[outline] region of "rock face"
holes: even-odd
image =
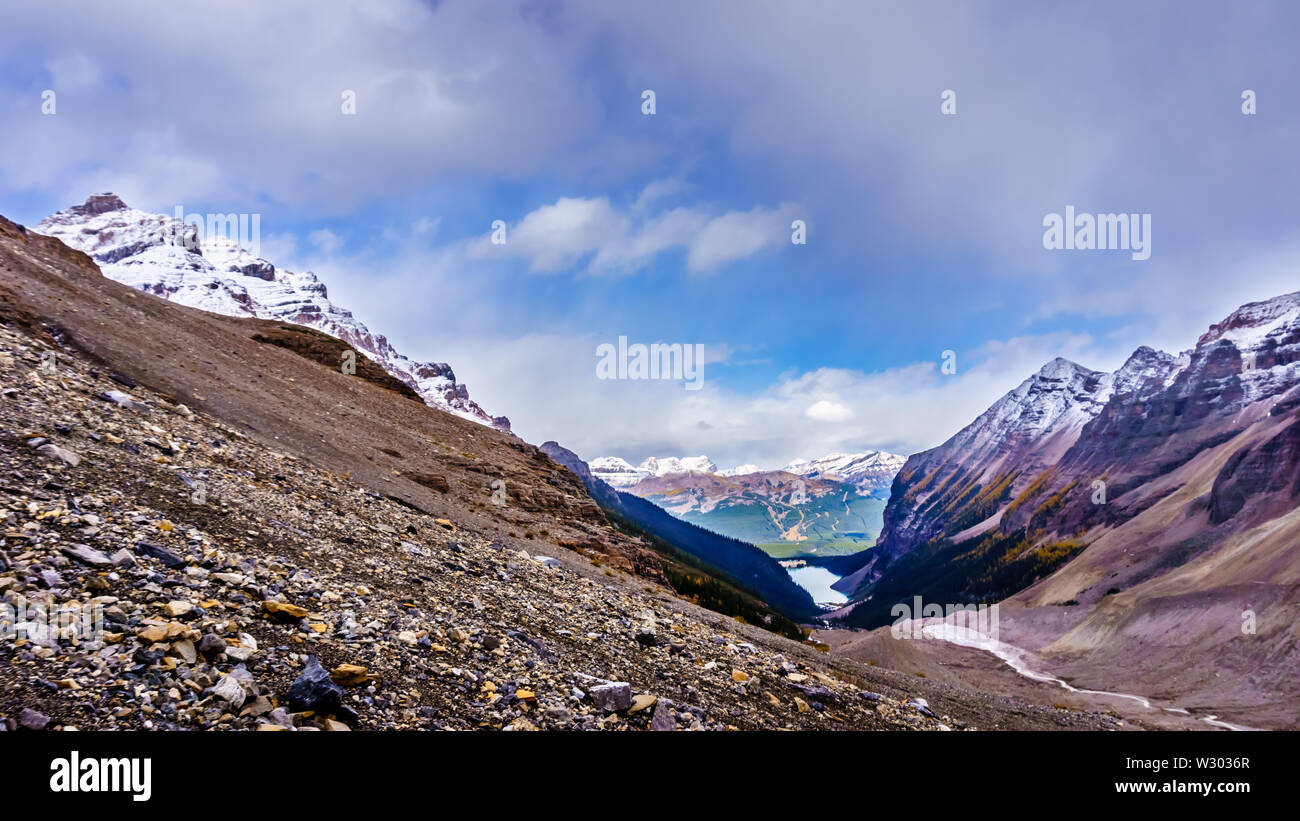
[[[446,363],[416,362],[395,350],[383,335],[374,333],[349,312],[328,300],[326,286],[311,272],[297,273],[281,269],[243,249],[237,240],[226,236],[199,236],[196,228],[171,217],[130,208],[114,194],[94,194],[83,204],[59,212],[43,220],[37,230],[90,255],[99,265],[104,275],[135,288],[192,307],[221,314],[279,320],[316,329],[345,342],[415,391],[427,404],[506,432],[510,431],[508,418],[491,416],[469,398],[468,391]]]
[[[1061,358],[1051,361],[952,438],[936,448],[909,457],[896,478],[884,516],[884,527],[877,545],[873,572],[877,577],[884,566],[923,543],[942,536],[951,536],[990,520],[1009,501],[1031,484],[1048,467],[1055,464],[1077,441],[1085,425],[1100,414],[1112,397],[1161,383],[1176,367],[1174,358],[1146,347],[1138,349],[1120,369],[1112,374],[1093,371]]]
[[[840,584],[861,591],[887,572],[889,566],[917,547],[940,538],[959,542],[990,532],[1008,534],[1027,527],[1070,536],[1095,525],[1117,522],[1136,511],[1113,501],[1182,465],[1206,449],[1226,442],[1281,402],[1284,409],[1300,380],[1300,293],[1242,307],[1202,336],[1195,347],[1177,357],[1142,346],[1114,373],[1095,372],[1060,358],[1053,360],[941,446],[910,457],[895,480],[878,546],[854,577]],[[1105,506],[1092,501],[1104,481]],[[1226,485],[1219,515],[1232,505]]]
[[[1300,292],[1244,306],[1201,336],[1194,347],[1176,357],[1140,347],[1118,371],[1106,375],[1055,359],[940,447],[911,457],[895,481],[879,547],[857,557],[858,565],[836,585],[856,602],[837,614],[852,624],[887,624],[889,605],[917,594],[932,602],[988,602],[1013,597],[1019,607],[1080,607],[1069,615],[1072,631],[1045,637],[1041,619],[1032,641],[1073,660],[1062,672],[1129,692],[1153,692],[1170,670],[1195,660],[1205,679],[1183,685],[1220,705],[1260,699],[1300,669],[1292,626],[1300,604],[1300,556],[1295,547],[1300,524]],[[1241,643],[1240,620],[1268,600],[1273,622]],[[1228,692],[1227,681],[1242,682],[1241,689]]]

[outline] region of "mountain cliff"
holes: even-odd
[[[252,254],[224,232],[200,232],[196,226],[172,217],[130,208],[114,194],[94,194],[85,202],[44,219],[36,229],[90,255],[107,277],[140,290],[192,307],[229,316],[272,319],[310,327],[342,340],[414,390],[429,405],[509,433],[509,419],[491,416],[469,398],[467,387],[459,382],[448,364],[415,361],[396,351],[384,335],[376,334],[346,310],[329,301],[325,285],[314,274],[286,271]]]
[[[910,457],[894,483],[878,547],[841,562],[839,588],[854,601],[837,615],[851,625],[887,624],[891,604],[919,595],[930,601],[960,603],[1004,601],[1013,614],[1002,629],[1059,665],[1059,672],[1156,695],[1175,686],[1167,671],[1197,663],[1178,683],[1179,693],[1194,693],[1209,704],[1274,702],[1283,711],[1300,663],[1296,623],[1300,581],[1300,292],[1243,306],[1201,336],[1193,348],[1176,357],[1142,347],[1114,374],[1099,373],[1059,359],[1050,363],[941,446]],[[1069,617],[1059,630],[1043,627],[1063,622],[1042,610],[1066,608]]]

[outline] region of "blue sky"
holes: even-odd
[[[938,444],[1054,355],[1113,369],[1140,343],[1177,351],[1240,303],[1298,289],[1295,216],[1300,93],[1299,12],[1289,3],[758,3],[377,2],[241,4],[183,12],[171,4],[76,9],[45,2],[8,10],[0,48],[0,212],[28,225],[97,191],[113,190],[139,209],[262,213],[262,254],[283,268],[316,270],[336,300],[412,356],[450,362],[477,401],[532,442],[555,438],[588,458],[706,453],[721,464],[769,464],[872,446],[907,453]],[[623,335],[634,341],[706,344],[705,387],[595,379],[595,347]],[[1141,262],[1119,251],[1044,251],[1042,218],[1069,205],[1094,213],[1151,213],[1152,258]],[[790,244],[791,219],[807,221],[808,244]],[[495,219],[508,223],[505,247],[486,241]],[[40,115],[42,90],[57,92],[57,114]],[[341,91],[356,91],[357,115],[340,114]],[[939,373],[942,351],[957,352],[957,374]],[[957,114],[940,113],[943,90],[956,91]],[[656,91],[656,114],[642,114],[642,90]],[[1256,92],[1257,114],[1241,113],[1243,90]]]

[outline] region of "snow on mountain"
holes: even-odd
[[[715,474],[718,467],[704,455],[691,457],[649,457],[635,467],[625,460],[618,457],[600,457],[590,461],[589,466],[593,474],[615,488],[624,489],[630,487],[645,478],[672,474],[697,473]]]
[[[766,470],[754,464],[746,464],[722,470],[706,456],[684,457],[649,457],[636,466],[619,457],[600,457],[589,462],[593,473],[615,487],[623,489],[631,487],[646,478],[677,474],[700,473],[728,478],[781,471],[813,479],[825,478],[852,485],[864,494],[888,490],[894,476],[906,460],[904,456],[873,450],[860,453],[836,453],[814,460],[798,460],[778,470]]]
[[[906,461],[906,456],[872,450],[861,453],[836,453],[814,460],[796,460],[783,468],[784,471],[811,478],[823,478],[832,479],[852,485],[862,493],[887,492],[895,476]]]
[[[1172,464],[1203,445],[1190,431],[1212,417],[1235,420],[1232,425],[1251,418],[1242,412],[1255,402],[1266,401],[1283,410],[1300,399],[1300,292],[1242,306],[1202,335],[1194,348],[1175,357],[1143,345],[1114,373],[1097,372],[1060,358],[1050,361],[942,445],[910,457],[900,473],[901,490],[888,505],[878,553],[882,561],[896,558],[922,542],[940,535],[969,499],[972,487],[992,487],[1005,480],[1004,499],[1016,499],[1046,468],[1054,467],[1060,475],[1043,492],[1058,490],[1058,484],[1074,480],[1089,486],[1092,478],[1110,472],[1118,478],[1122,464],[1130,482],[1146,468],[1136,458],[1142,448],[1164,447],[1157,465]],[[1024,504],[1011,521],[1001,521],[1002,512],[968,511],[992,514],[963,535],[977,535],[989,527],[1019,527],[1038,505]]]
[[[1174,357],[1144,346],[1136,350],[1119,370],[1112,373],[1094,371],[1059,357],[1051,361],[995,403],[976,420],[939,447],[913,458],[923,463],[947,462],[951,454],[960,454],[965,465],[980,465],[984,478],[991,478],[1011,456],[1021,464],[1032,461],[1039,467],[1052,463],[1072,445],[1085,424],[1094,418],[1114,395],[1134,392],[1145,387],[1163,384],[1179,367]]]
[[[588,462],[592,475],[619,489],[624,489],[633,485],[642,479],[653,475],[650,471],[635,467],[625,460],[618,457],[599,457]]]
[[[650,457],[640,464],[641,468],[650,471],[652,475],[659,476],[678,473],[697,472],[712,474],[718,471],[717,465],[710,460],[705,455],[690,457]]]
[[[733,477],[747,475],[762,472],[762,470],[759,466],[752,464],[745,464],[736,467],[722,470],[717,472],[717,475],[724,477]]]
[[[92,195],[84,204],[59,212],[43,220],[38,230],[90,255],[108,278],[167,299],[219,314],[277,320],[313,328],[344,341],[414,389],[428,405],[509,433],[509,419],[491,416],[469,398],[466,386],[457,382],[453,370],[445,363],[416,362],[395,350],[383,335],[375,334],[348,311],[329,301],[325,285],[311,272],[296,273],[279,268],[244,249],[234,239],[224,236],[199,237],[196,227],[175,218],[130,208],[112,193]]]

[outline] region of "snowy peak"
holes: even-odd
[[[71,207],[68,212],[82,216],[93,216],[117,210],[128,210],[126,204],[118,197],[110,192],[91,195],[83,205]]]
[[[636,466],[619,457],[600,457],[589,462],[592,473],[615,487],[628,488],[647,478],[681,474],[703,474],[729,478],[765,473],[784,472],[811,479],[828,479],[852,485],[865,494],[887,489],[905,460],[904,456],[873,450],[860,453],[837,453],[814,460],[797,460],[778,470],[766,470],[754,464],[746,464],[721,471],[707,456],[681,457],[649,457]]]
[[[649,471],[643,470],[618,457],[600,457],[590,461],[588,465],[592,475],[604,481],[613,487],[622,489],[632,486],[642,479],[652,475]]]
[[[1300,381],[1300,292],[1242,306],[1200,337],[1195,348],[1176,356],[1144,346],[1135,350],[1120,368],[1111,373],[1096,372],[1061,358],[1050,361],[941,446],[911,457],[901,472],[899,490],[886,510],[881,555],[894,558],[942,532],[949,523],[933,511],[944,510],[962,523],[993,512],[982,508],[966,511],[966,520],[954,514],[966,503],[959,493],[975,486],[994,487],[1005,481],[1005,499],[1015,498],[1050,466],[1080,483],[1114,464],[1124,464],[1130,478],[1143,468],[1132,462],[1144,447],[1167,446],[1161,459],[1170,460],[1180,444],[1190,449],[1198,440],[1187,432],[1213,417],[1230,427],[1250,418],[1240,412],[1257,402],[1270,402],[1269,413],[1291,407],[1284,398]],[[999,527],[1021,526],[1036,505],[1019,507],[1019,518],[1000,522]]]
[[[787,472],[813,479],[826,478],[850,484],[863,493],[887,493],[894,477],[906,461],[906,457],[881,451],[872,450],[861,453],[836,453],[814,460],[795,460],[782,469]]]
[[[717,475],[730,478],[731,477],[743,476],[761,472],[763,471],[759,466],[747,463],[736,467],[722,470],[717,472]]]
[[[627,488],[646,478],[673,474],[696,473],[715,474],[718,467],[704,455],[691,457],[649,457],[636,466],[619,457],[599,457],[589,463],[592,474],[614,487],[621,489]]]
[[[1256,350],[1267,346],[1283,344],[1286,338],[1294,338],[1300,331],[1300,292],[1294,292],[1259,302],[1249,303],[1236,310],[1221,322],[1214,325],[1196,341],[1198,349],[1223,339],[1230,341],[1241,351]]]
[[[708,457],[701,455],[690,457],[650,457],[641,464],[641,468],[650,471],[652,475],[658,476],[677,473],[698,472],[712,474],[717,472],[717,466]]]
[[[329,301],[326,286],[311,272],[298,273],[279,268],[242,247],[236,239],[222,235],[200,237],[197,227],[176,218],[130,208],[115,194],[103,193],[90,196],[85,203],[48,216],[36,229],[92,256],[108,278],[172,301],[219,314],[277,320],[314,328],[344,341],[416,391],[426,403],[459,416],[509,432],[509,419],[491,416],[469,398],[467,390],[446,363],[416,362],[395,350],[384,336],[374,333],[351,313]]]

